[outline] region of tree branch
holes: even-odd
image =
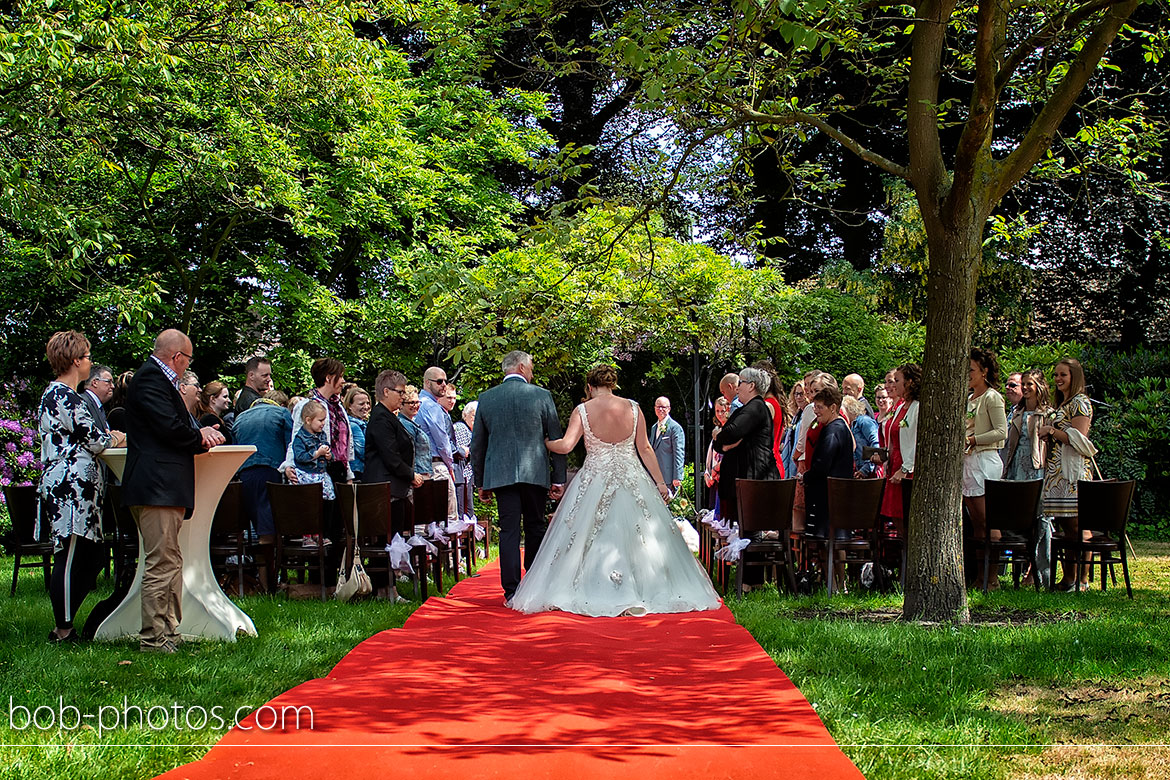
[[[1127,0],[1091,0],[1084,5],[1070,12],[1051,18],[1046,26],[1029,37],[1012,51],[1005,60],[997,77],[995,86],[997,94],[1003,90],[1014,73],[1025,60],[1035,52],[1058,38],[1062,33],[1080,26],[1086,19],[1107,7],[1125,2]]]
[[[1125,0],[1125,2],[1112,5],[1095,25],[1074,61],[1018,146],[998,167],[998,177],[992,196],[997,201],[1012,188],[1030,169],[1051,144],[1053,136],[1088,81],[1097,68],[1099,62],[1121,28],[1142,0]]]
[[[946,47],[946,27],[955,5],[955,0],[923,0],[919,7],[912,36],[912,49],[908,91],[907,126],[910,165],[908,178],[921,198],[925,196],[937,201],[947,181],[947,173],[941,150],[937,110],[942,55]],[[924,218],[929,219],[931,209],[922,209]]]

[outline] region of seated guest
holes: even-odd
[[[421,405],[418,388],[412,385],[406,385],[402,407],[398,411],[398,416],[404,427],[412,437],[414,444],[414,458],[413,469],[416,474],[423,475],[424,479],[429,479],[433,476],[432,458],[429,439],[415,421]]]
[[[266,484],[281,482],[280,467],[292,437],[292,416],[286,405],[288,397],[280,391],[269,390],[246,410],[237,415],[233,428],[237,444],[256,446],[257,450],[241,466],[237,474],[241,482],[242,508],[261,545],[269,546],[275,543],[275,527]],[[265,565],[260,568],[261,585],[267,592],[275,587],[274,564],[271,547],[266,547]]]
[[[85,598],[96,586],[96,577],[102,565],[101,534],[101,508],[104,491],[104,477],[97,455],[108,447],[126,445],[123,433],[102,428],[93,417],[85,401],[74,389],[91,374],[90,344],[84,335],[75,331],[55,332],[46,345],[46,357],[57,378],[45,389],[38,409],[42,472],[39,488],[40,506],[38,536],[44,539],[44,523],[51,529],[54,547],[50,593],[55,623],[47,638],[52,643],[81,641],[73,626],[74,619]]]
[[[371,400],[369,394],[354,384],[344,395],[344,403],[349,419],[351,433],[353,440],[354,457],[349,464],[355,480],[363,481],[366,427],[371,408]]]
[[[814,410],[820,431],[808,468],[801,477],[805,486],[808,532],[821,538],[828,538],[828,477],[852,478],[854,469],[852,437],[848,425],[840,416],[842,396],[838,389],[831,387],[822,387],[813,397]]]
[[[842,403],[854,440],[854,460],[855,476],[862,478],[874,478],[879,476],[879,466],[870,459],[863,457],[864,447],[879,448],[879,426],[876,420],[866,413],[866,408],[856,397],[843,395]]]
[[[231,428],[225,420],[225,415],[231,407],[230,393],[226,385],[218,381],[212,381],[201,390],[196,408],[195,415],[201,427],[217,427],[225,439],[225,444],[234,444]]]

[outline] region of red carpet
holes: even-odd
[[[275,730],[231,730],[203,759],[163,775],[171,779],[360,777],[374,775],[439,778],[628,778],[632,780],[659,778],[812,778],[828,780],[863,777],[834,742],[808,702],[725,607],[715,612],[633,618],[587,618],[555,612],[527,617],[504,608],[495,565],[456,586],[446,598],[431,598],[401,628],[377,634],[356,647],[324,679],[310,680],[269,702],[273,708],[310,706],[314,728]],[[268,727],[276,715],[260,709],[261,724]]]

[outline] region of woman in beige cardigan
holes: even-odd
[[[998,451],[1003,445],[1008,433],[1004,400],[995,387],[998,383],[999,368],[995,354],[989,351],[973,348],[969,355],[969,386],[971,393],[968,399],[966,421],[966,446],[963,467],[963,488],[964,503],[971,517],[975,539],[984,539],[986,529],[985,480],[1000,479],[1003,467]],[[991,534],[992,541],[1000,538],[999,531],[992,529]],[[982,587],[981,574],[976,587]]]

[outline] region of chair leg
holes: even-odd
[[[12,584],[10,594],[10,598],[15,596],[17,585],[21,561],[21,553],[18,546],[14,554],[15,559],[14,563]],[[19,546],[19,541],[17,543]]]
[[[735,594],[737,598],[742,598],[744,594],[743,589],[744,560],[745,556],[743,551],[741,551],[739,557],[736,568]]]
[[[825,569],[826,573],[827,595],[832,597],[834,590],[834,560],[835,556],[834,539],[835,534],[834,530],[830,526]]]
[[[991,548],[989,543],[985,543],[984,547],[983,576],[983,593],[987,594],[989,590],[989,585],[988,585],[990,570],[990,554]]]
[[[1123,570],[1123,575],[1128,598],[1132,600],[1133,596],[1129,573],[1128,570],[1127,555],[1124,543],[1124,541],[1120,548],[1120,557]]]

